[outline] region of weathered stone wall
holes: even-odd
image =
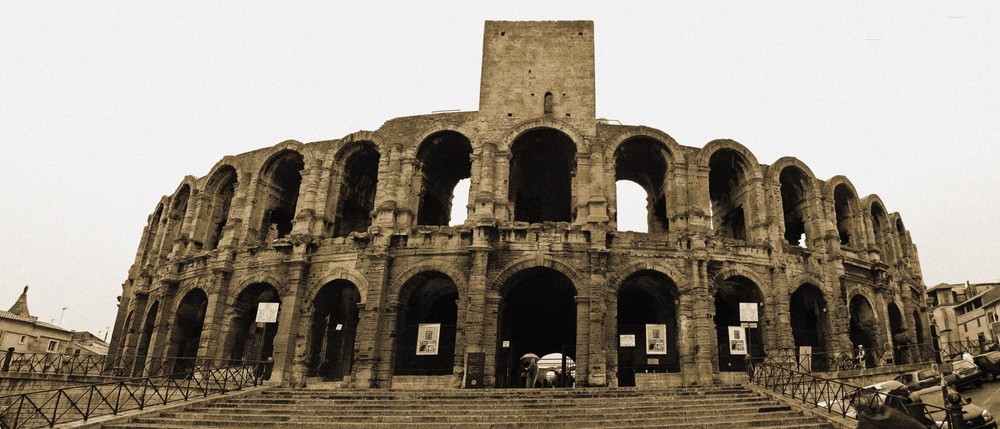
[[[257,284],[275,288],[281,308],[273,342],[274,378],[288,385],[302,385],[316,368],[310,357],[320,347],[314,339],[319,292],[334,281],[350,282],[359,294],[353,351],[344,380],[352,386],[392,387],[400,336],[397,325],[421,276],[431,272],[443,274],[457,290],[452,386],[462,383],[465,353],[485,352],[487,383],[492,385],[498,360],[499,320],[508,287],[522,271],[541,266],[569,280],[575,290],[577,384],[602,386],[619,384],[618,315],[622,288],[632,287],[637,275],[654,272],[668,280],[636,286],[673,299],[677,358],[680,374],[645,378],[688,384],[720,381],[720,352],[716,334],[716,298],[737,279],[760,293],[763,353],[795,347],[792,296],[805,284],[821,293],[818,345],[826,350],[852,349],[850,303],[859,295],[870,305],[869,334],[879,347],[891,346],[894,330],[929,339],[917,252],[898,214],[888,212],[875,194],[861,198],[847,178],[817,179],[799,159],[783,158],[770,165],[759,163],[749,150],[733,140],[715,140],[700,148],[681,146],[665,133],[649,127],[610,125],[594,118],[593,23],[487,23],[484,43],[483,84],[480,112],[446,113],[391,119],[376,131],[360,131],[339,139],[304,144],[292,141],[220,160],[204,178],[186,177],[173,194],[163,197],[150,216],[122,294],[111,354],[176,355],[195,339],[197,357],[228,359],[243,332],[238,332],[242,294]],[[571,200],[572,222],[516,223],[509,182],[518,171],[511,147],[543,148],[521,138],[540,129],[568,139],[574,147],[569,193],[550,195]],[[472,151],[467,222],[458,226],[417,225],[428,175],[425,149],[439,143],[442,132],[463,137]],[[655,178],[644,186],[663,196],[662,209],[651,206],[650,217],[668,226],[649,233],[617,231],[615,183],[623,168],[639,170],[636,177]],[[179,329],[180,303],[195,288],[205,292],[202,330],[195,338]],[[648,151],[629,159],[662,161],[663,178],[642,163],[623,165],[618,161],[636,146]],[[794,244],[785,238],[790,217],[801,219],[805,240]],[[891,302],[902,311],[902,326],[890,327],[887,309]],[[721,178],[717,153],[732,158],[733,174]],[[541,97],[551,86],[555,99],[549,114]],[[283,220],[280,209],[294,200],[294,218]],[[725,218],[734,234],[719,227],[721,209],[733,216]],[[367,148],[377,151],[377,160],[356,156]],[[363,219],[348,219],[350,211],[371,213]],[[783,195],[797,195],[795,204],[783,204]],[[375,175],[376,183],[364,182],[366,171]],[[516,74],[530,66],[532,77]],[[355,229],[341,234],[349,220]]]

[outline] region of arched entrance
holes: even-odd
[[[269,244],[272,240],[288,236],[291,232],[297,209],[297,205],[302,179],[301,171],[305,168],[303,155],[293,150],[283,150],[271,158],[262,169],[257,187],[257,200],[262,211],[259,226],[257,232],[259,241]]]
[[[419,206],[417,213],[417,225],[450,225],[453,200],[458,196],[454,193],[460,180],[471,178],[471,155],[473,151],[468,138],[454,131],[444,131],[427,138],[421,144],[417,152],[417,166],[419,170],[414,176],[420,177]]]
[[[231,327],[228,342],[229,358],[235,360],[260,361],[273,356],[273,341],[278,329],[278,323],[259,324],[255,322],[258,309],[260,303],[276,303],[280,302],[278,291],[268,283],[255,283],[246,287],[238,296],[234,305],[230,310]]]
[[[758,287],[751,281],[745,277],[739,276],[732,276],[719,283],[715,296],[715,321],[718,344],[718,355],[717,366],[720,372],[742,371],[746,370],[745,359],[747,354],[754,357],[763,356],[762,330],[764,317],[763,310],[763,296]],[[730,333],[730,327],[741,327],[740,307],[740,303],[758,304],[758,320],[756,328],[745,328],[741,332],[745,337],[745,341],[741,341]]]
[[[849,306],[850,319],[849,332],[849,337],[855,351],[859,345],[863,346],[866,350],[872,351],[877,350],[878,345],[877,338],[877,324],[873,308],[867,299],[860,294],[852,296]],[[866,367],[872,367],[875,361],[874,352],[866,352]]]
[[[711,155],[709,159],[709,194],[711,202],[711,209],[712,227],[716,234],[728,238],[743,240],[747,239],[746,215],[743,204],[747,193],[746,189],[749,173],[748,161],[737,151],[730,149],[720,149]]]
[[[146,361],[153,333],[158,314],[158,308],[159,302],[155,301],[147,310],[145,320],[142,326],[142,331],[139,340],[136,353],[136,357],[134,365],[133,375],[138,376],[142,376]]]
[[[634,203],[642,206],[645,210],[646,228],[637,230],[641,232],[666,232],[669,228],[666,205],[666,180],[669,152],[663,144],[653,139],[645,137],[638,137],[627,140],[618,147],[615,152],[615,180],[619,185],[623,182],[630,182],[640,187],[645,193],[645,205],[636,198]],[[632,204],[628,196],[616,193],[617,214],[621,214],[628,204]],[[621,227],[628,221],[620,216],[616,215],[616,220],[619,226],[619,230],[628,230]]]
[[[815,357],[821,355],[826,351],[826,347],[828,323],[826,302],[822,291],[815,285],[807,283],[799,286],[790,298],[790,318],[796,355],[801,366],[809,365],[806,369],[821,371],[827,371],[827,360]],[[813,357],[807,359],[806,354]]]
[[[532,353],[540,357],[552,353],[560,353],[576,361],[576,290],[571,280],[564,274],[554,269],[545,267],[534,267],[515,273],[502,287],[498,313],[499,319],[498,324],[496,382],[498,387],[514,387],[522,384],[520,380],[520,358],[527,353]]]
[[[322,287],[313,299],[313,313],[310,332],[310,344],[308,376],[320,376],[327,380],[341,380],[350,373],[353,360],[355,339],[359,315],[360,294],[356,285],[349,281],[339,279],[328,283]]]
[[[635,373],[646,373],[679,372],[678,330],[676,306],[679,294],[673,281],[663,273],[651,270],[644,270],[635,273],[626,278],[619,288],[617,304],[617,339],[621,339],[624,334],[634,336],[634,346],[618,345],[618,361],[617,375],[619,387],[635,386]]]
[[[397,319],[397,332],[395,356],[393,371],[394,375],[449,375],[454,371],[458,292],[455,282],[446,275],[435,271],[427,271],[416,275],[404,284],[400,293],[400,309]]]
[[[208,302],[208,298],[205,292],[199,288],[195,288],[185,294],[177,308],[174,322],[171,328],[170,348],[172,352],[168,355],[175,357],[174,373],[179,373],[187,371],[193,368],[198,354],[198,349]]]

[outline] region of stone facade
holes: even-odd
[[[394,377],[411,386],[461,385],[467,353],[485,353],[485,385],[512,385],[513,364],[522,353],[564,352],[576,361],[577,386],[634,385],[637,372],[655,385],[712,383],[741,368],[742,357],[729,355],[727,326],[739,325],[738,303],[756,303],[760,316],[759,328],[749,330],[751,354],[780,353],[811,345],[814,352],[890,346],[899,333],[920,340],[928,338],[923,289],[917,252],[898,214],[889,212],[876,195],[861,197],[845,176],[819,180],[803,162],[789,156],[765,165],[736,140],[715,140],[700,148],[682,146],[665,133],[650,127],[611,124],[595,117],[593,22],[486,22],[479,110],[393,118],[374,131],[360,131],[338,139],[303,144],[295,140],[220,160],[204,178],[185,177],[172,195],[163,197],[150,216],[123,291],[111,346],[112,354],[201,357],[214,359],[274,357],[274,380],[297,386],[320,377],[357,387],[392,387]],[[647,190],[648,232],[617,231],[616,181],[633,181]],[[465,223],[448,227],[454,185],[465,178],[471,183]],[[256,325],[253,321],[258,302],[281,302],[276,324]],[[647,351],[646,324],[666,328],[658,350]],[[619,347],[619,335],[635,335],[637,347]],[[425,338],[426,322],[439,327]]]

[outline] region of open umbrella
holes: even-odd
[[[534,359],[537,360],[540,358],[535,354],[531,353],[527,353],[520,358],[522,361],[530,359]]]

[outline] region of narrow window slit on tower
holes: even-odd
[[[553,114],[553,97],[551,92],[546,92],[544,96],[544,114]]]

